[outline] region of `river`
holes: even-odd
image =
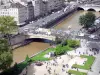
[[[81,28],[81,26],[79,24],[79,17],[87,12],[88,11],[77,11],[75,12],[71,15],[70,15],[63,20],[63,21],[58,24],[57,24],[55,28],[58,29],[66,29],[64,30],[68,29],[68,26],[72,27],[70,28],[74,30],[75,28],[75,30]],[[100,12],[93,12],[96,16],[96,17],[100,16]]]
[[[51,46],[47,43],[39,42],[33,42],[25,46],[18,48],[13,51],[13,59],[14,63],[17,62],[19,62],[25,59],[26,55],[32,56],[34,54],[49,47]],[[71,26],[71,29],[75,30],[81,28],[81,27],[78,22],[79,20],[79,16],[84,14],[87,12],[85,11],[77,11],[67,17],[56,25],[55,28],[58,29],[66,29],[64,30],[68,29],[68,26]],[[94,12],[94,13],[97,17],[100,16],[100,13],[98,12]]]

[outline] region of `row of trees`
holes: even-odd
[[[80,41],[76,40],[65,40],[62,44],[58,45],[55,49],[55,54],[57,55],[61,55],[65,53],[70,50],[72,50],[72,49],[80,46]]]
[[[0,70],[4,70],[8,69],[11,65],[13,61],[13,57],[11,45],[10,40],[10,35],[14,33],[16,30],[17,32],[17,26],[16,22],[15,22],[13,17],[7,16],[3,17],[5,16],[1,16],[0,19],[0,35],[2,35],[0,38]]]

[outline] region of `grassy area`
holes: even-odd
[[[68,73],[78,75],[87,75],[87,73],[77,71],[71,70],[69,70]]]
[[[77,65],[79,64],[74,64],[72,67],[83,69],[89,70],[91,67],[95,59],[95,57],[91,56],[81,55],[82,58],[87,58],[87,60],[84,65],[85,66]]]
[[[45,58],[44,55],[49,53],[50,52],[55,51],[55,49],[54,48],[50,48],[46,50],[47,51],[42,52],[35,56],[30,59],[37,61],[41,61],[50,60],[50,58]]]

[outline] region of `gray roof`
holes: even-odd
[[[26,7],[18,2],[16,3],[8,3],[4,5],[1,5],[0,8],[1,9],[14,8],[19,8]]]

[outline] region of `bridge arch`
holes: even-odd
[[[77,10],[84,10],[84,8],[80,7],[78,7]]]
[[[26,41],[33,42],[39,42],[50,43],[55,41],[43,38],[29,38],[25,39]]]
[[[97,11],[95,9],[91,8],[90,8],[86,11]]]

